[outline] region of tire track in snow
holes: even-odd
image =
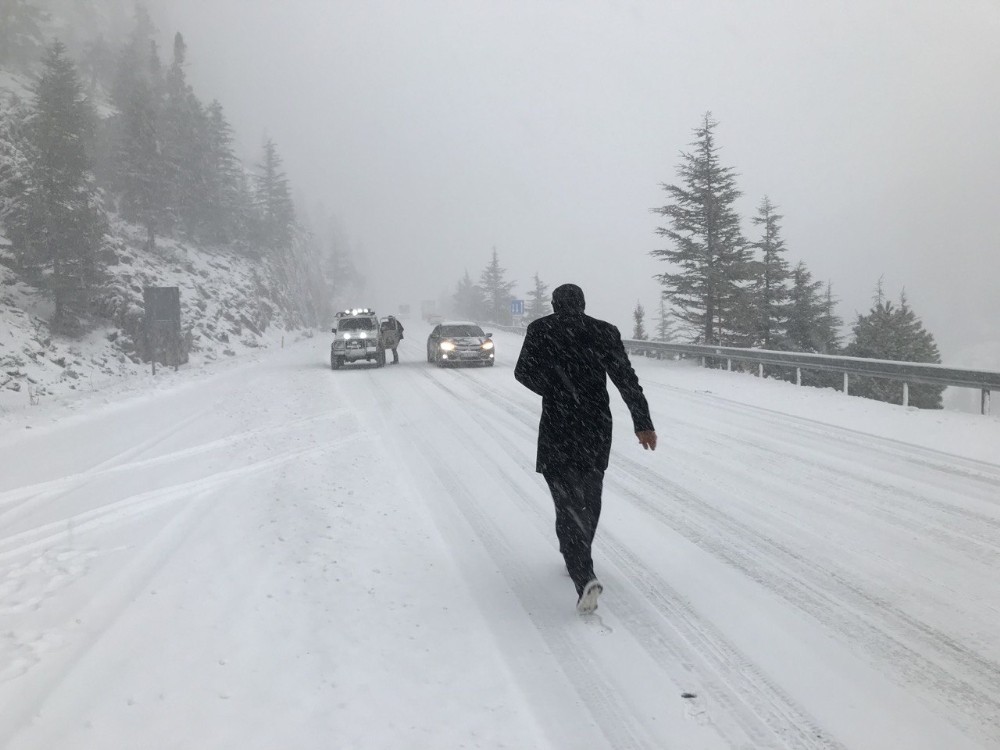
[[[854,462],[832,458],[839,466],[823,464],[794,452],[802,446],[789,440],[786,453],[765,443],[678,419],[675,423],[684,425],[694,430],[718,436],[705,441],[720,448],[719,455],[727,455],[734,472],[739,472],[743,483],[771,491],[776,485],[775,475],[741,470],[741,466],[772,466],[786,468],[790,462],[817,475],[817,483],[828,489],[837,489],[837,509],[848,508],[866,517],[877,518],[888,528],[902,529],[910,534],[926,538],[941,548],[948,548],[964,557],[974,557],[987,566],[994,567],[1000,562],[1000,519],[932,498],[916,490],[890,484],[874,478],[875,471]],[[813,503],[808,510],[838,520],[838,516],[821,503]],[[808,494],[797,497],[799,501],[808,500]],[[696,461],[705,459],[689,452]],[[742,455],[745,461],[731,461]]]
[[[941,451],[822,422],[732,400],[709,392],[691,391],[646,377],[643,382],[687,400],[697,399],[700,404],[731,417],[737,414],[757,424],[764,421],[786,426],[797,435],[819,440],[827,450],[833,445],[848,445],[870,455],[877,453],[884,457],[908,463],[924,470],[930,468],[941,473],[983,483],[991,493],[989,497],[1000,497],[1000,468],[997,464],[968,458]]]
[[[445,489],[451,509],[463,518],[501,572],[521,606],[534,625],[612,747],[623,749],[652,749],[662,747],[654,741],[609,686],[599,665],[590,657],[581,639],[564,625],[542,615],[552,610],[552,604],[537,585],[537,572],[520,562],[517,552],[495,523],[477,503],[465,499],[476,496],[476,488],[467,486],[449,466],[455,456],[445,456],[407,424],[408,439],[419,451],[437,479]],[[391,405],[386,394],[372,384],[371,388],[380,409],[391,415]]]
[[[641,510],[839,634],[851,647],[861,646],[870,659],[904,686],[919,684],[927,687],[927,694],[949,706],[949,717],[964,716],[969,722],[958,726],[991,743],[1000,742],[1000,665],[962,645],[957,640],[900,610],[897,606],[861,588],[843,568],[824,567],[748,525],[733,518],[684,487],[615,451],[615,461],[630,474],[631,483],[612,477],[609,484]],[[534,434],[530,412],[519,405],[511,405],[469,376],[465,378],[482,397],[516,420],[527,437]],[[656,505],[645,499],[648,490],[658,495],[669,494],[679,505]],[[644,487],[646,492],[639,492],[633,485]],[[919,644],[921,650],[908,644]]]
[[[680,686],[691,682],[690,674],[676,670],[676,663],[694,667],[698,680],[743,736],[726,738],[733,744],[749,741],[756,747],[773,747],[776,740],[788,748],[834,749],[843,747],[802,707],[763,673],[716,628],[699,615],[689,603],[659,575],[638,559],[614,533],[601,529],[601,553],[610,559],[622,577],[644,594],[646,603],[652,606],[660,618],[651,618],[629,598],[610,588],[604,597],[629,631],[659,666]],[[523,511],[531,515],[540,534],[551,536],[551,518],[514,478],[497,465],[509,489]],[[489,422],[476,413],[475,419],[505,453],[522,465],[533,465],[535,458],[490,427]],[[455,430],[464,430],[461,424],[452,419]],[[449,391],[441,382],[433,381],[441,389]],[[715,721],[720,730],[726,725]],[[466,432],[470,443],[475,439]]]
[[[843,571],[822,566],[743,523],[736,521],[679,485],[654,474],[636,477],[647,489],[666,494],[693,513],[687,517],[671,508],[650,503],[645,495],[619,480],[613,482],[619,492],[630,498],[634,505],[824,624],[854,646],[860,646],[903,685],[923,684],[931,695],[948,704],[953,715],[964,715],[986,724],[978,731],[992,742],[1000,741],[1000,666],[855,584]],[[620,457],[634,477],[646,468]],[[908,644],[920,644],[922,651]]]
[[[89,511],[77,514],[8,536],[0,538],[0,561],[10,559],[30,550],[43,548],[73,535],[89,532],[145,514],[161,506],[198,494],[214,490],[232,481],[265,472],[297,459],[323,455],[333,448],[356,441],[360,436],[353,434],[344,438],[319,445],[285,452],[238,468],[221,471],[202,478],[134,495]]]
[[[0,492],[0,506],[11,503],[15,505],[0,512],[0,521],[16,510],[36,501],[48,500],[79,488],[95,480],[133,471],[168,464],[187,459],[222,448],[232,447],[242,442],[292,431],[302,426],[347,412],[347,409],[337,409],[326,413],[295,420],[271,427],[249,430],[159,456],[125,463],[113,463],[103,462],[89,470],[51,480]],[[163,437],[146,442],[146,448],[156,445],[177,432],[181,428],[169,430]]]

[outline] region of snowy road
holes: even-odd
[[[6,416],[0,427],[0,748],[66,748],[902,748],[1000,748],[1000,420],[903,409],[674,363],[636,361],[661,441],[652,455],[637,446],[620,399],[615,396],[616,440],[595,553],[605,592],[596,617],[580,619],[556,546],[551,502],[533,464],[539,401],[512,378],[519,338],[500,335],[496,368],[439,370],[423,362],[423,334],[415,327],[402,344],[400,366],[329,371],[323,337],[117,401]]]

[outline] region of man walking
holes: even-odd
[[[599,520],[604,473],[608,466],[612,437],[612,418],[606,381],[610,376],[630,411],[636,436],[644,449],[656,450],[656,435],[645,396],[626,353],[617,327],[584,314],[585,298],[581,288],[573,284],[563,284],[552,293],[553,314],[534,321],[528,327],[514,375],[518,382],[543,397],[537,449],[536,471],[542,474],[550,489],[555,506],[555,524],[561,552],[578,594],[577,610],[584,615],[594,611],[603,588],[594,572],[591,548]]]

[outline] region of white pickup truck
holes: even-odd
[[[378,368],[386,364],[385,346],[379,320],[375,312],[367,308],[338,312],[336,316],[336,325],[332,329],[334,337],[331,347],[331,368],[336,370],[348,363],[364,360],[368,362],[374,361]]]

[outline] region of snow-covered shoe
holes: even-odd
[[[603,591],[603,586],[596,578],[590,580],[585,586],[577,604],[577,612],[580,614],[589,614],[595,611],[598,606],[597,602],[598,598]]]

